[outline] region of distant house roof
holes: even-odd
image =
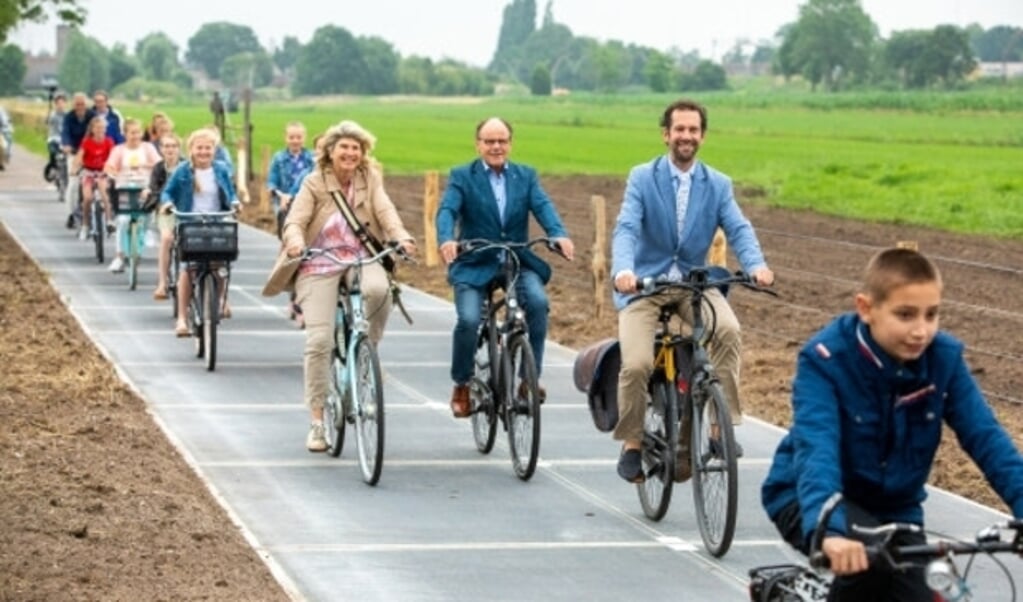
[[[979,62],[977,69],[977,74],[981,77],[1009,77],[1014,78],[1019,77],[1023,77],[1023,62]]]

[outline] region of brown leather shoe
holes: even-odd
[[[517,394],[518,398],[523,399],[527,397],[526,383],[525,381],[521,381],[517,389]],[[545,403],[547,395],[545,388],[537,384],[537,393],[540,403]]]
[[[468,385],[456,385],[453,389],[450,405],[454,417],[459,418],[468,418],[471,414],[471,405]]]

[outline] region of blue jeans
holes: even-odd
[[[471,380],[474,370],[474,357],[479,326],[482,320],[482,308],[487,288],[477,288],[469,285],[459,284],[454,286],[454,297],[457,319],[453,335],[451,377],[456,384],[466,384]],[[537,366],[538,378],[542,370],[544,347],[548,321],[549,305],[542,279],[534,272],[523,268],[516,283],[516,290],[519,302],[526,313],[528,336]]]

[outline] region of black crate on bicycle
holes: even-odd
[[[182,221],[177,224],[178,254],[178,260],[184,262],[209,261],[233,261],[237,259],[238,253],[238,223],[233,221],[204,222],[200,221]]]

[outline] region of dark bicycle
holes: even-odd
[[[328,445],[327,452],[334,457],[340,456],[344,444],[346,423],[354,424],[358,461],[364,482],[371,486],[377,484],[381,475],[383,463],[385,420],[383,389],[379,357],[375,346],[369,337],[369,317],[361,289],[363,266],[380,261],[392,253],[398,254],[405,260],[412,261],[396,244],[391,244],[374,256],[350,260],[341,260],[329,249],[307,248],[299,259],[303,261],[318,256],[326,257],[339,266],[354,269],[351,284],[346,284],[345,278],[340,278],[328,394],[324,409],[324,434]],[[400,290],[392,280],[391,285],[392,297],[408,322],[413,323],[398,299]]]
[[[98,183],[94,189],[89,218],[90,222],[90,229],[89,236],[94,241],[95,253],[98,263],[104,263],[105,255],[105,241],[107,234],[105,211]]]
[[[529,480],[536,469],[540,440],[540,399],[538,389],[538,370],[528,337],[525,310],[519,303],[516,285],[521,265],[515,250],[543,244],[551,251],[564,255],[554,239],[540,237],[524,243],[514,243],[476,239],[459,242],[459,254],[466,254],[492,249],[499,249],[503,257],[501,276],[487,287],[475,355],[475,372],[470,385],[471,419],[476,447],[483,454],[489,453],[494,446],[498,418],[508,434],[511,459],[514,472],[522,480]],[[504,291],[503,297],[496,296],[499,289]]]
[[[904,570],[915,567],[923,567],[927,586],[935,593],[935,600],[950,602],[973,600],[973,594],[968,579],[975,555],[988,555],[1005,574],[1009,587],[1011,600],[1016,601],[1015,579],[1006,564],[995,558],[996,554],[1023,555],[1023,519],[1011,519],[991,525],[980,530],[972,541],[958,541],[939,535],[941,539],[932,543],[908,544],[895,544],[897,536],[904,533],[923,533],[924,529],[916,524],[891,523],[873,527],[852,526],[853,531],[869,538],[879,538],[878,543],[866,544],[867,556],[871,565],[881,564],[895,570]],[[841,493],[834,493],[822,507],[811,541],[810,567],[797,564],[785,564],[756,567],[750,570],[749,596],[750,602],[822,602],[828,599],[831,579],[822,571],[828,567],[828,559],[820,550],[830,517],[843,498]],[[969,556],[965,569],[960,569],[954,561],[954,556]],[[1012,535],[1008,541],[1002,539],[1003,532]]]
[[[712,307],[705,300],[706,291],[717,289],[725,291],[730,284],[738,284],[756,291],[775,295],[773,291],[757,286],[747,274],[740,272],[733,274],[720,267],[693,268],[680,282],[643,278],[640,292],[633,300],[673,291],[686,291],[692,319],[690,335],[672,331],[671,324],[687,301],[677,300],[660,305],[659,326],[654,338],[655,367],[648,382],[648,398],[642,446],[643,481],[636,485],[645,516],[655,520],[663,518],[669,506],[674,484],[692,478],[697,523],[706,549],[717,558],[728,552],[734,534],[738,500],[737,457],[734,434],[727,399],[705,345],[713,338],[717,323]]]
[[[193,335],[196,339],[196,357],[204,358],[208,372],[215,369],[217,350],[217,328],[221,318],[221,309],[227,302],[230,279],[230,263],[238,257],[238,223],[232,219],[236,213],[232,211],[201,213],[175,212],[177,220],[175,228],[175,265],[178,270],[182,264],[192,273],[192,292],[188,308],[188,321]],[[175,281],[175,308],[177,303],[177,290]]]

